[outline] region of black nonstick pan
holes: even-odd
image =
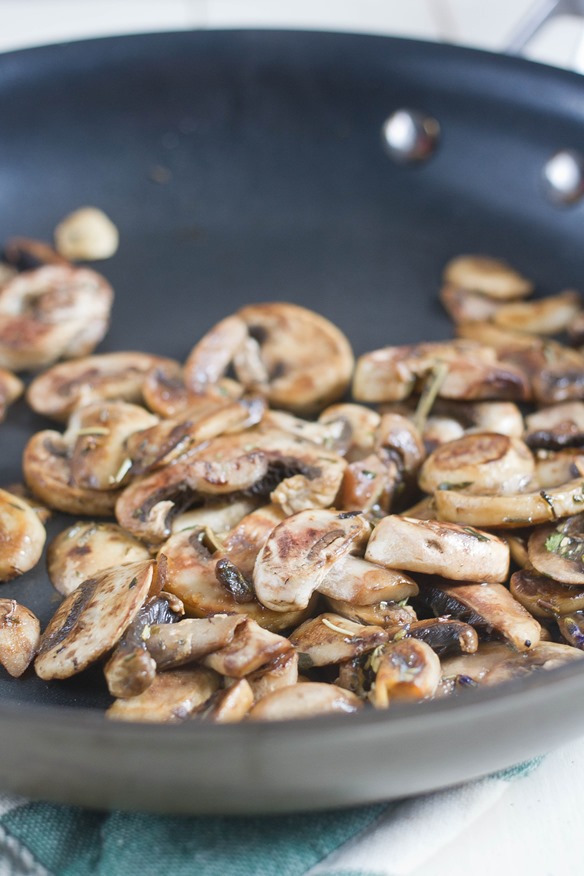
[[[436,300],[442,265],[456,253],[475,252],[501,256],[536,281],[542,294],[583,284],[584,205],[561,208],[551,202],[542,183],[542,170],[554,152],[584,148],[584,84],[578,76],[523,61],[456,48],[370,36],[251,31],[186,33],[116,38],[18,52],[0,57],[0,240],[16,234],[50,239],[57,220],[86,203],[103,208],[119,227],[121,243],[117,256],[99,266],[117,291],[112,327],[100,350],[141,349],[184,359],[196,339],[216,321],[248,301],[288,300],[312,307],[336,322],[350,337],[357,353],[383,345],[449,337],[450,327]],[[0,676],[0,786],[23,794],[95,806],[121,806],[171,812],[268,812],[347,805],[417,793],[475,777],[540,753],[584,730],[584,671],[574,666],[468,696],[377,713],[269,725],[207,726],[193,722],[176,726],[121,725],[106,721],[102,713],[109,700],[99,671],[48,686],[30,674],[19,681]],[[409,165],[392,160],[381,133],[388,116],[404,107],[434,118],[441,126],[437,148],[428,160]],[[0,430],[0,483],[19,480],[21,448],[30,430],[46,426],[18,403]],[[2,587],[2,593],[36,609],[45,623],[57,604],[43,568]]]

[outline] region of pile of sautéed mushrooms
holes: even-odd
[[[100,662],[113,701],[106,714],[113,720],[160,722],[269,721],[372,709],[454,695],[584,657],[584,354],[578,329],[584,322],[579,294],[570,290],[532,300],[533,283],[497,259],[467,255],[454,259],[445,267],[441,300],[457,326],[455,340],[384,347],[356,360],[345,334],[319,314],[286,302],[250,305],[226,317],[195,343],[184,364],[140,351],[94,354],[93,349],[105,331],[113,293],[104,279],[39,242],[18,239],[5,250],[12,255],[0,269],[0,414],[25,388],[12,371],[50,366],[30,380],[25,397],[34,410],[55,424],[31,437],[23,451],[23,486],[0,490],[3,541],[0,580],[15,578],[42,561],[46,515],[56,510],[80,518],[47,545],[47,582],[63,599],[42,632],[33,607],[0,598],[0,662],[13,677],[32,671],[47,682],[69,678]],[[111,228],[89,224],[84,242],[99,230],[98,252],[110,252]],[[566,334],[566,345],[550,336]]]

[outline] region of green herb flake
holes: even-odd
[[[461,490],[471,486],[473,482],[461,482],[457,483],[449,482],[443,482],[438,485],[437,489],[441,491],[456,490]]]
[[[373,472],[374,471],[364,469],[363,471],[362,469],[362,475],[367,478],[371,480],[375,479],[377,477],[377,473]]]
[[[559,532],[554,532],[545,540],[545,547],[548,552],[557,553],[561,543],[564,537],[563,533]]]
[[[482,542],[488,542],[489,540],[488,536],[480,532],[472,527],[466,526],[462,530],[469,535]]]

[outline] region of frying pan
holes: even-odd
[[[361,35],[249,31],[182,33],[118,38],[23,51],[0,57],[0,239],[19,233],[49,239],[56,221],[81,204],[101,206],[114,220],[121,233],[120,253],[100,267],[117,291],[112,327],[101,350],[142,349],[183,359],[196,339],[216,321],[246,302],[283,299],[316,308],[348,332],[357,353],[379,346],[447,337],[450,329],[435,299],[444,261],[461,252],[489,253],[509,260],[548,293],[581,283],[584,206],[558,210],[544,195],[540,181],[544,162],[559,149],[577,149],[584,137],[584,86],[578,76],[515,59],[451,47]],[[48,685],[31,675],[19,680],[0,677],[0,786],[26,795],[95,806],[192,813],[272,812],[346,805],[413,794],[469,779],[538,754],[584,729],[584,672],[575,665],[459,698],[359,715],[251,726],[151,726],[112,724],[102,716],[109,699],[99,671]],[[440,123],[440,145],[431,159],[413,168],[390,160],[380,133],[387,116],[403,106],[429,114]],[[0,483],[19,479],[21,447],[31,431],[47,425],[22,405],[15,405],[1,431]],[[1,589],[36,610],[44,624],[57,605],[43,566]]]

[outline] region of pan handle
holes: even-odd
[[[584,18],[584,0],[540,0],[528,10],[524,17],[519,22],[511,36],[504,50],[507,54],[520,55],[533,38],[548,21],[559,16],[569,16]]]

